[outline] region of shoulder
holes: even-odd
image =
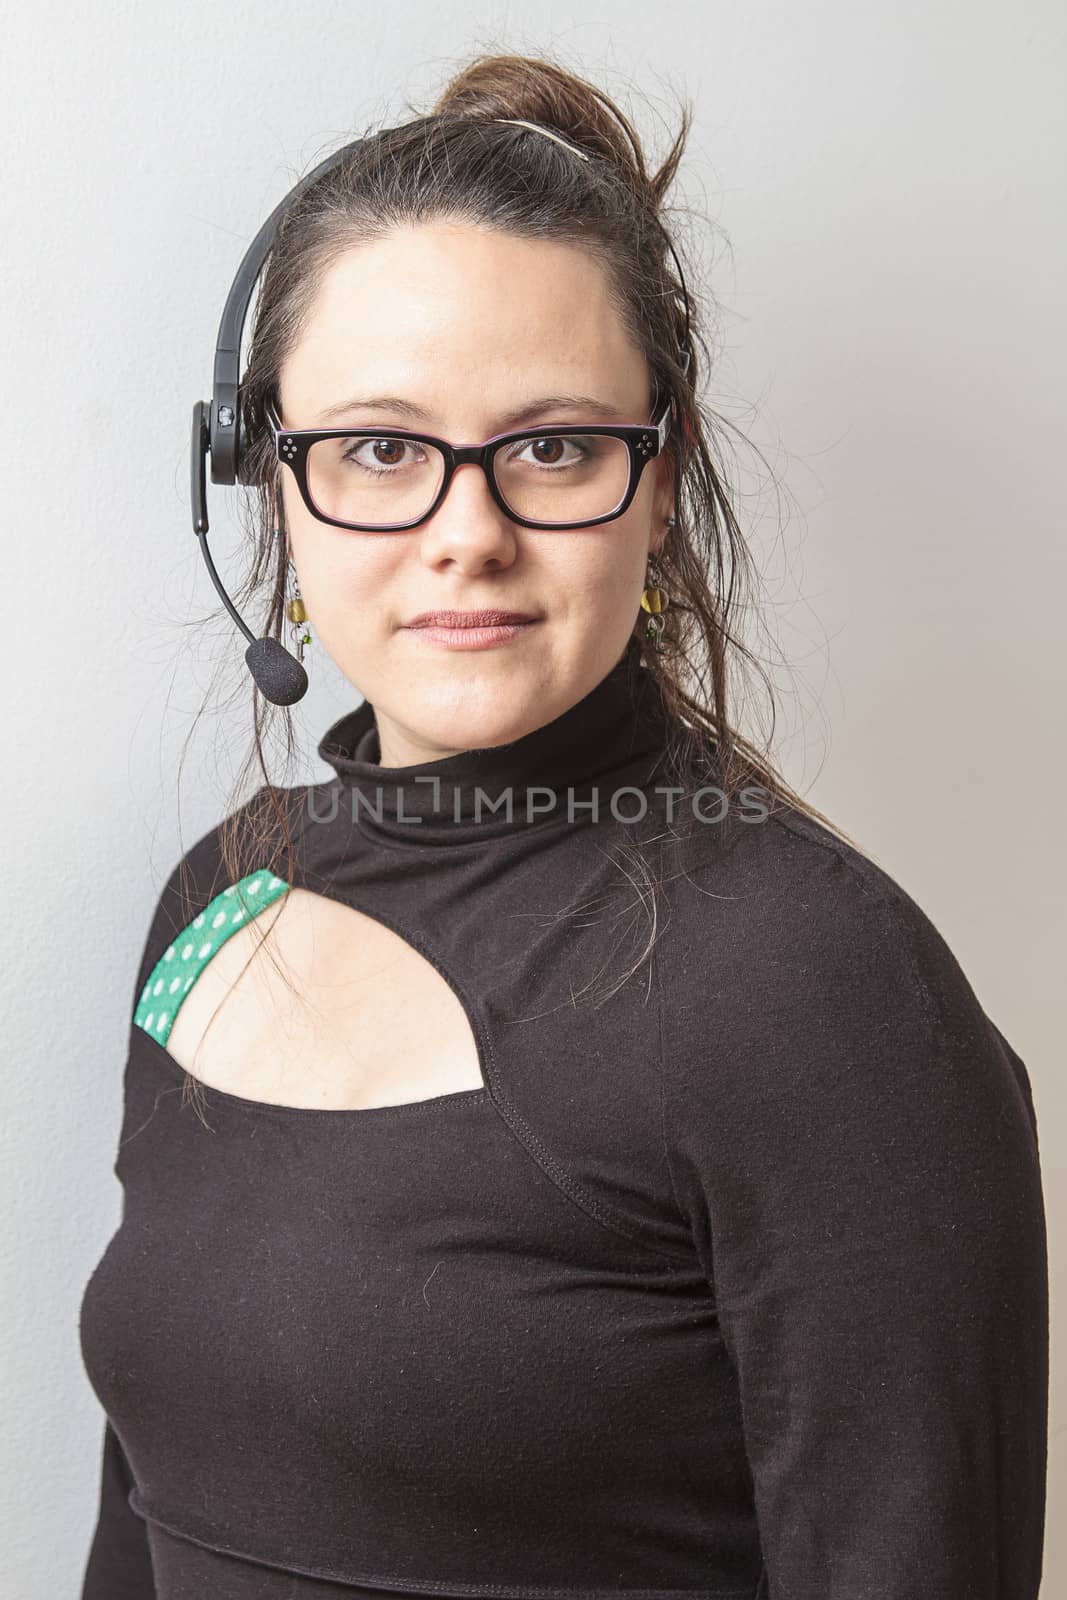
[[[1001,1241],[1004,1260],[1040,1239],[1041,1186],[1036,1114],[1026,1066],[986,1013],[958,961],[931,919],[890,874],[814,821],[796,815],[770,821],[719,863],[708,860],[691,877],[705,898],[700,919],[686,918],[687,940],[662,972],[664,1121],[675,1193],[709,1267],[737,1248],[751,1263],[780,1248],[785,1272],[808,1252],[816,1281],[828,1281],[843,1250],[851,1261],[887,1260],[892,1247],[906,1272],[914,1253],[954,1244],[965,1261]],[[1027,1219],[1024,1241],[1009,1227],[1009,1215]]]
[[[711,1095],[717,1108],[749,1112],[756,1101],[796,1112],[799,1104],[861,1116],[877,1107],[888,1117],[935,1112],[950,1116],[982,1101],[993,1114],[1006,1105],[1034,1121],[1029,1082],[1021,1060],[986,1014],[956,955],[929,914],[887,870],[822,824],[791,807],[749,824],[736,823],[708,839],[672,894],[672,912],[682,908],[676,935],[662,965],[673,1068],[687,1098]]]
[[[920,1005],[925,1001],[924,966],[931,954],[943,959],[948,948],[931,919],[899,882],[861,850],[795,808],[782,806],[769,813],[758,810],[689,832],[669,877],[670,902],[697,962],[701,948],[728,962],[731,976],[745,975],[752,984],[777,976],[785,985],[803,980],[806,989],[864,965],[886,978],[891,970],[901,991],[909,991]]]
[[[302,785],[289,789],[264,785],[181,852],[158,892],[150,915],[134,990],[135,997],[140,997],[148,977],[171,943],[219,894],[246,873],[263,866],[274,866],[284,848],[286,832],[292,836],[299,822],[299,802],[305,791]]]

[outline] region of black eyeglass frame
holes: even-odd
[[[621,518],[634,499],[645,465],[662,453],[673,423],[674,403],[670,398],[656,421],[648,424],[620,424],[562,425],[512,431],[496,435],[479,445],[457,446],[441,438],[404,429],[345,427],[321,430],[284,428],[271,400],[264,407],[277,460],[291,469],[304,505],[318,521],[353,531],[374,532],[402,532],[418,527],[434,515],[446,497],[458,466],[471,463],[483,468],[493,500],[511,521],[521,526],[548,531],[596,526]],[[308,482],[308,456],[311,446],[318,441],[340,437],[407,440],[432,445],[443,455],[445,465],[442,482],[431,506],[421,516],[405,523],[356,524],[328,516],[313,503]],[[529,439],[593,435],[617,438],[627,445],[629,453],[629,482],[621,503],[607,515],[576,522],[544,522],[519,516],[505,500],[496,482],[494,460],[496,453],[508,443]]]

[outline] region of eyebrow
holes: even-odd
[[[497,432],[509,431],[532,422],[547,412],[572,411],[610,421],[625,419],[625,412],[592,396],[563,394],[542,397],[527,403],[499,417]],[[318,422],[324,424],[358,409],[387,410],[413,421],[425,423],[431,420],[432,412],[398,396],[353,397],[319,413]]]

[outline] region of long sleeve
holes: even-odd
[[[145,1521],[132,1510],[127,1499],[135,1481],[120,1439],[109,1417],[105,1415],[98,1515],[83,1582],[82,1600],[154,1600],[156,1591]],[[159,890],[144,939],[128,1012],[131,1023],[149,973],[177,933],[207,905],[227,879],[217,826],[206,830],[177,860]],[[136,1132],[138,1112],[131,1127],[128,1099],[124,1105],[119,1147]],[[106,1367],[107,1349],[97,1348],[97,1359]],[[121,1227],[126,1222],[126,1196],[123,1192]],[[260,803],[265,791],[260,788],[249,804]],[[118,1162],[112,1170],[120,1177]]]
[[[724,936],[674,977],[673,1044],[664,1065],[676,1194],[691,1223],[737,1377],[764,1564],[762,1600],[1036,1600],[1041,1577],[1047,1455],[1048,1291],[1046,1233],[1035,1114],[1024,1064],[985,1015],[958,964],[925,913],[879,869],[820,847],[797,865],[774,888],[729,897],[709,913]]]
[[[130,1508],[127,1497],[134,1481],[130,1466],[112,1422],[105,1416],[98,1515],[83,1582],[81,1600],[155,1600],[155,1584],[145,1522]],[[201,896],[198,906],[213,893],[214,878],[219,870],[213,832],[202,837],[172,869],[157,898],[143,946],[130,1006],[132,1018],[147,975],[163,950],[192,914],[187,902],[188,882]],[[127,1110],[124,1106],[122,1134],[125,1138]]]
[[[81,1600],[155,1600],[156,1592],[145,1524],[130,1508],[127,1497],[133,1481],[122,1446],[110,1422],[105,1421],[99,1511],[84,1578]]]

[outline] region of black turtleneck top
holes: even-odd
[[[662,768],[666,713],[633,640],[614,671],[566,713],[512,743],[401,769],[382,768],[372,705],[341,717],[319,744],[331,781],[285,790],[297,837],[293,883],[377,918],[433,963],[463,1003],[478,1048],[483,1087],[396,1106],[328,1111],[265,1103],[206,1088],[206,1123],[181,1093],[184,1071],[150,1031],[131,1020],[117,1161],[124,1214],[85,1290],[79,1327],[86,1370],[106,1414],[100,1506],[82,1600],[341,1600],[341,1596],[583,1600],[1035,1600],[1041,1575],[1047,1436],[1049,1282],[1037,1128],[1028,1075],[929,918],[888,874],[811,819],[747,790],[724,808],[710,788],[679,794]],[[227,884],[216,827],[190,848],[162,888],[134,992]]]

